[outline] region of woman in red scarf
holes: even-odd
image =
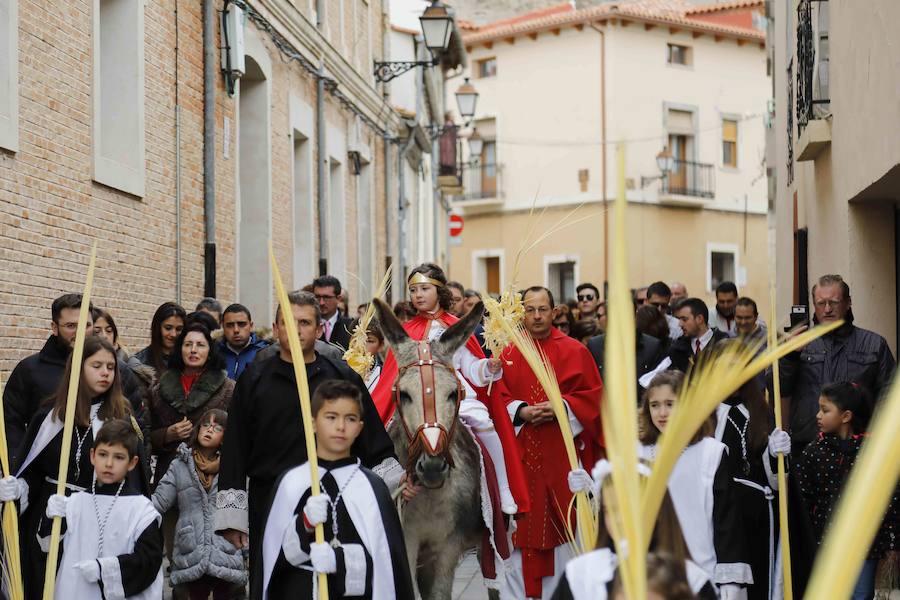
[[[476,338],[471,335],[466,344],[455,353],[453,363],[466,395],[460,404],[459,417],[473,431],[490,456],[496,471],[502,511],[508,515],[527,510],[528,500],[523,471],[516,449],[514,432],[505,407],[501,405],[497,411],[490,404],[485,390],[489,384],[502,378],[502,362],[496,358],[486,359]],[[431,341],[438,339],[448,327],[459,320],[447,312],[452,302],[452,295],[446,287],[447,279],[442,269],[435,264],[425,263],[411,270],[408,282],[411,303],[419,313],[403,325],[410,338],[417,340],[427,339]],[[371,394],[383,423],[388,424],[394,411],[391,389],[396,378],[398,369],[393,353],[389,352],[377,383]]]

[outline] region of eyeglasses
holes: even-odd
[[[539,307],[527,306],[529,307],[525,307],[524,312],[527,314],[533,314],[536,312],[540,314],[548,314],[553,311],[549,306],[545,306]]]
[[[577,300],[580,301],[593,301],[596,297],[592,294],[580,294],[582,295],[577,295]]]
[[[319,301],[327,301],[336,299],[338,297],[335,295],[315,295],[315,298]]]
[[[819,300],[813,304],[818,308],[825,308],[826,306],[833,309],[843,304],[844,300]]]
[[[200,425],[200,429],[211,429],[215,433],[221,433],[224,431],[224,427],[219,424],[210,422],[208,423],[204,423]]]

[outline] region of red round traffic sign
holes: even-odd
[[[449,217],[449,233],[450,237],[458,237],[462,233],[463,229],[463,219],[461,215],[455,214],[450,214]]]

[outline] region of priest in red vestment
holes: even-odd
[[[504,375],[492,388],[492,396],[505,404],[516,431],[517,444],[524,461],[531,511],[517,519],[517,530],[513,536],[512,572],[508,573],[505,583],[511,598],[550,598],[571,554],[565,532],[565,514],[572,497],[568,483],[568,460],[561,432],[547,397],[533,372],[518,349],[510,345],[502,355]],[[590,353],[582,344],[552,326],[554,304],[551,292],[544,287],[531,287],[523,293],[526,329],[547,358],[555,373],[567,411],[581,465],[589,470],[603,454],[600,418],[601,380]],[[575,523],[573,510],[569,523]]]

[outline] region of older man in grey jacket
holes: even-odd
[[[849,286],[840,275],[823,275],[813,287],[812,294],[816,323],[826,324],[842,319],[846,322],[838,329],[812,342],[802,349],[787,356],[779,362],[783,405],[791,407],[785,422],[791,433],[794,456],[815,439],[818,432],[816,420],[819,394],[824,385],[836,382],[851,382],[865,389],[874,401],[878,400],[888,387],[895,367],[895,360],[884,338],[874,332],[854,326]]]

